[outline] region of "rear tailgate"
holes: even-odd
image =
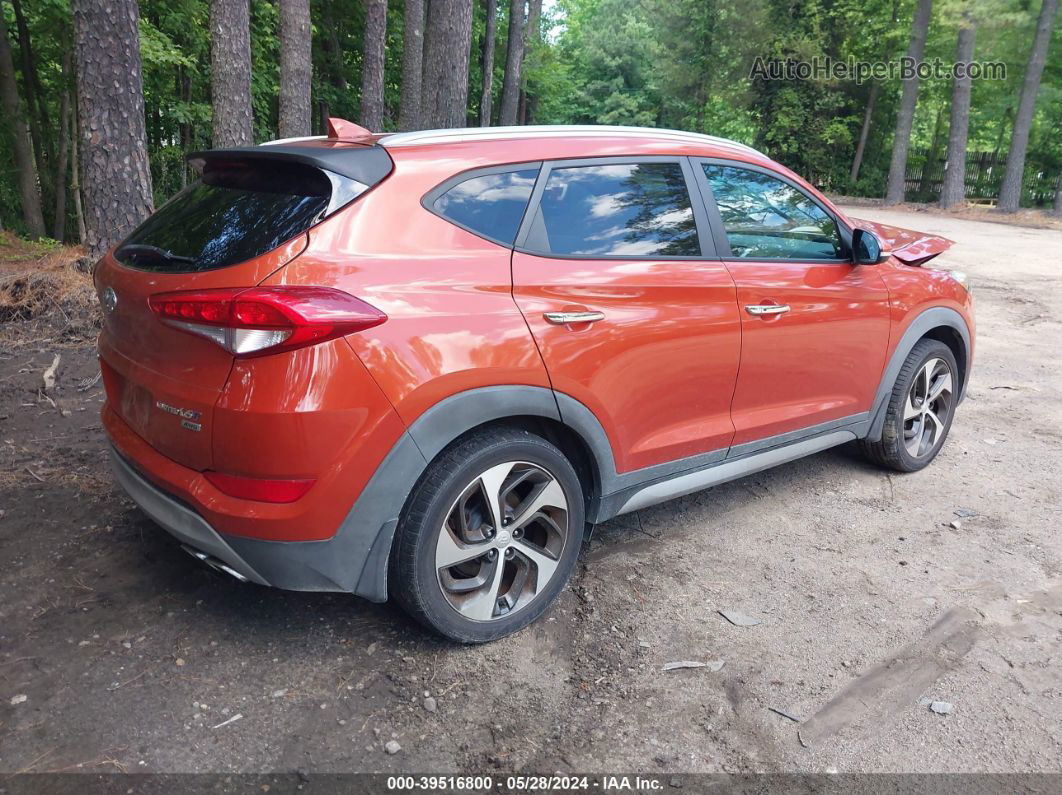
[[[98,264],[93,276],[105,315],[99,345],[109,408],[157,451],[185,466],[201,471],[212,467],[213,410],[233,368],[234,355],[212,339],[189,332],[192,325],[177,317],[164,324],[148,304],[151,297],[164,293],[254,287],[306,249],[309,228],[355,199],[390,172],[390,159],[381,147],[320,141],[303,145],[271,146],[195,153],[193,161],[203,167],[203,176],[160,208]]]
[[[266,255],[238,266],[195,274],[150,274],[123,266],[110,253],[101,260],[95,272],[96,287],[104,307],[104,325],[99,342],[109,406],[140,436],[159,452],[188,467],[200,470],[211,467],[211,422],[213,409],[232,368],[233,356],[209,339],[193,336],[159,322],[147,303],[152,294],[181,290],[253,286],[304,250],[308,236],[304,233]],[[102,293],[113,289],[114,309],[106,311],[110,302]]]

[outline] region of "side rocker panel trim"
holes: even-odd
[[[628,497],[616,511],[617,515],[637,510],[751,474],[821,451],[857,438],[852,430],[836,430],[808,439],[719,464],[641,488]]]
[[[586,442],[596,459],[600,475],[601,495],[609,495],[646,482],[666,478],[691,469],[699,468],[724,460],[727,454],[727,447],[639,469],[621,474],[617,473],[611,445],[600,423],[591,410],[579,401],[563,393],[556,394],[562,422],[578,433]]]

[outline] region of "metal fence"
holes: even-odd
[[[920,202],[933,202],[939,199],[947,162],[943,152],[933,154],[927,149],[912,149],[909,154],[905,180],[906,200]],[[992,152],[968,152],[966,158],[965,195],[968,201],[980,203],[994,204],[998,197],[1007,159],[1006,153]],[[1044,164],[1027,161],[1022,200],[1022,206],[1044,207],[1052,205],[1059,176],[1057,168],[1049,168]]]

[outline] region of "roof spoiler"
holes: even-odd
[[[336,117],[328,117],[328,139],[335,139],[353,141],[368,137],[374,134],[366,128],[349,121]]]
[[[314,167],[358,182],[370,187],[378,183],[392,171],[393,163],[384,147],[374,144],[337,147],[320,146],[318,140],[303,143],[207,150],[187,154],[187,160],[195,169],[202,170],[209,161],[216,162],[230,160],[287,161]]]

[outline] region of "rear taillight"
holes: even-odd
[[[272,503],[290,503],[296,501],[306,494],[315,481],[308,479],[269,479],[251,478],[211,471],[203,472],[205,478],[217,489],[227,495],[243,499]]]
[[[372,305],[339,290],[323,287],[286,287],[231,288],[163,293],[150,297],[150,307],[162,322],[180,330],[208,338],[237,357],[259,356],[307,346],[377,326],[387,320],[387,316]]]

